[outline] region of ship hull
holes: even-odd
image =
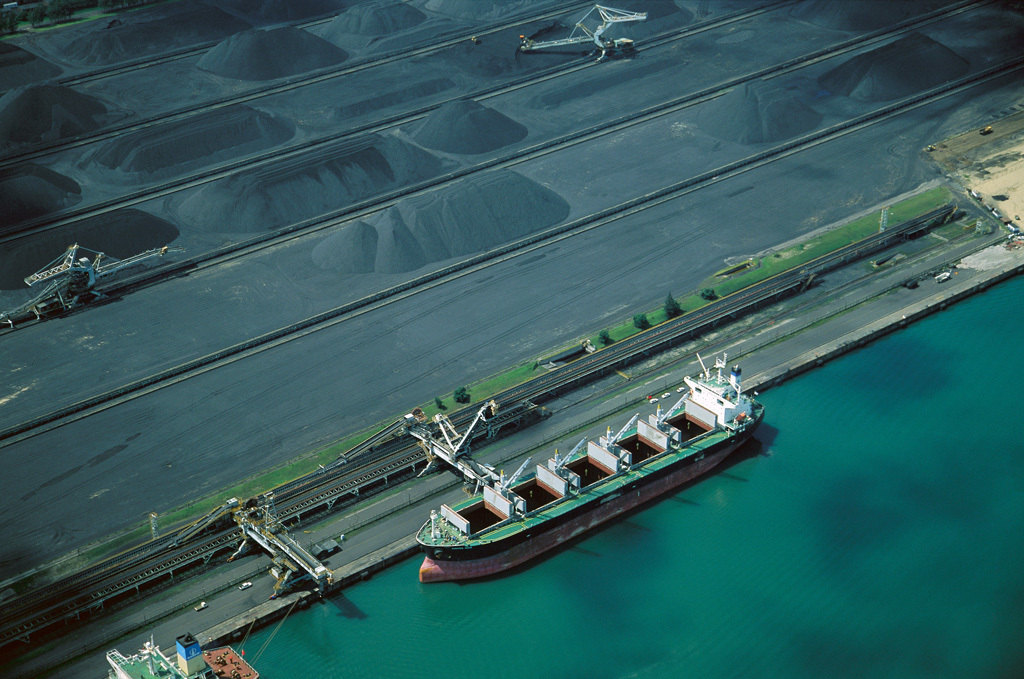
[[[433,559],[428,553],[419,569],[419,580],[425,583],[462,580],[480,578],[503,572],[526,562],[598,526],[619,515],[656,498],[681,485],[706,473],[718,465],[749,438],[753,431],[752,427],[741,437],[730,441],[701,460],[681,467],[649,482],[610,498],[603,499],[599,504],[560,524],[498,552],[477,558]]]

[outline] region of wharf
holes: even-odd
[[[479,458],[495,466],[510,464],[541,447],[547,450],[584,429],[648,406],[645,396],[669,390],[697,369],[694,361],[684,359],[695,348],[703,354],[724,351],[744,364],[747,389],[762,391],[1009,278],[1024,271],[1024,249],[1005,250],[1003,236],[980,239],[967,239],[905,260],[859,284],[840,290],[807,308],[794,309],[800,299],[790,300],[757,315],[775,314],[776,320],[754,324],[739,339],[725,340],[723,328],[697,346],[686,345],[665,353],[672,366],[651,379],[612,377],[552,403],[558,414],[480,451]],[[75,659],[43,653],[10,667],[12,679],[34,676],[62,661],[69,663],[50,676],[72,679],[94,677],[101,654],[119,637],[118,646],[140,647],[154,632],[159,643],[184,631],[192,631],[205,647],[236,643],[254,629],[264,626],[318,600],[314,593],[295,593],[275,600],[243,604],[234,588],[241,580],[254,579],[253,597],[269,595],[262,592],[269,559],[261,555],[229,565],[197,580],[188,592],[150,600],[142,611],[120,619],[102,620],[72,634]],[[418,552],[413,536],[432,507],[464,497],[460,480],[450,474],[434,474],[367,501],[341,516],[308,529],[300,537],[305,544],[346,534],[342,551],[326,560],[335,580],[329,596]],[[968,261],[986,260],[984,254],[973,254],[986,247],[985,252],[997,253],[979,268],[959,267],[947,282],[937,283],[932,276],[970,257]],[[209,610],[196,614],[190,606],[200,588],[211,605]],[[910,277],[921,281],[916,290],[901,287]],[[607,381],[619,380],[618,388],[608,391]],[[218,604],[221,597],[230,605]]]

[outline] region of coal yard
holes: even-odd
[[[0,580],[10,579],[207,497],[248,479],[496,373],[555,351],[698,286],[723,268],[825,228],[946,177],[924,150],[929,144],[1024,109],[1024,13],[1019,3],[978,0],[620,1],[621,10],[647,13],[646,20],[611,26],[608,36],[633,39],[637,48],[599,58],[592,43],[522,51],[520,35],[536,44],[566,37],[593,4],[542,0],[177,0],[0,42],[0,312],[24,305],[35,293],[24,281],[75,244],[123,260],[167,245],[176,248],[97,284],[95,298],[60,313],[0,324],[0,456],[2,462]]]

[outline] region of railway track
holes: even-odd
[[[497,96],[553,78],[569,76],[583,69],[595,67],[592,60],[581,58],[496,85],[486,87],[432,104],[379,119],[330,134],[279,147],[235,161],[225,163],[157,184],[152,184],[107,200],[62,211],[57,215],[46,215],[21,223],[0,236],[0,244],[62,228],[81,219],[95,217],[216,181],[240,172],[250,172],[346,142],[406,125],[420,119],[449,101],[468,99],[478,101]],[[200,264],[214,256],[221,256],[259,244],[278,243],[313,229],[330,227],[340,217],[357,213],[384,202],[389,205],[395,200],[492,167],[512,157],[507,156],[453,173],[447,173],[406,188],[369,197],[354,204],[296,225],[285,226],[268,235],[232,244],[197,257],[180,260],[174,269]],[[172,118],[161,118],[123,128],[109,135],[100,130],[93,138],[77,140],[57,149],[46,151],[44,155],[107,139],[114,136],[184,119],[191,116],[244,103],[239,96],[177,114]],[[777,8],[773,5],[737,12],[670,32],[653,40],[658,45],[683,39],[699,33],[753,17]],[[306,82],[287,87],[292,90],[312,83]],[[39,158],[18,157],[16,163]],[[12,164],[0,160],[0,170]],[[262,96],[281,93],[285,89],[266,93]],[[791,4],[792,0],[786,0],[781,4]]]
[[[540,243],[600,226],[623,216],[654,207],[703,185],[746,171],[925,104],[1021,67],[1024,57],[1016,58],[815,132],[727,164],[521,240],[476,256],[297,322],[126,384],[120,387],[60,408],[0,431],[0,447],[78,415],[110,403],[145,393],[164,384],[170,384],[248,352],[257,351],[326,327],[347,315],[399,299],[423,290],[439,282],[525,251]],[[599,131],[586,131],[559,143],[568,143],[593,134],[611,132],[606,128]],[[104,290],[113,294],[125,291],[136,283],[129,281],[121,285]],[[658,110],[645,112],[644,121],[655,115],[664,115],[672,109],[665,105]],[[673,105],[679,107],[689,105],[689,100]],[[638,124],[636,118],[622,125]],[[524,161],[520,158],[505,161],[511,163]],[[548,148],[533,153],[550,152]]]
[[[567,386],[601,374],[639,356],[646,356],[667,344],[684,339],[712,324],[734,316],[752,305],[762,303],[804,284],[808,277],[873,251],[892,240],[914,232],[953,212],[953,205],[946,205],[885,232],[825,255],[796,270],[786,272],[656,328],[634,336],[545,375],[497,394],[494,399],[503,404],[527,400],[542,402]],[[102,606],[103,601],[144,584],[232,546],[240,535],[234,527],[201,537],[179,548],[168,547],[174,540],[175,532],[154,543],[131,550],[50,586],[21,597],[0,615],[0,646],[48,625]],[[281,517],[287,520],[349,494],[357,497],[361,489],[404,470],[413,470],[423,459],[416,444],[391,438],[401,431],[401,425],[393,425],[372,436],[348,453],[364,462],[353,469],[337,467],[330,471],[318,472],[274,489]],[[473,417],[472,407],[451,415],[457,428]],[[367,453],[382,444],[388,444],[369,459],[354,452]]]
[[[1007,72],[1011,69],[1019,68],[1022,59],[1017,59],[993,67],[982,72],[940,87],[923,94],[915,96],[853,120],[849,121],[825,131],[797,140],[800,144],[791,145],[787,144],[743,160],[729,165],[724,174],[732,172],[744,171],[759,162],[773,159],[784,153],[789,153],[814,143],[820,143],[834,135],[842,133],[857,126],[884,119],[889,116],[897,114],[911,107],[929,103],[939,97],[947,95],[959,89],[981,81],[986,78],[997,77]],[[677,191],[688,189],[700,183],[717,179],[723,175],[717,173],[723,168],[719,168],[716,172],[716,176],[708,176],[702,175],[697,178],[691,178],[681,183],[660,191],[651,199],[652,194],[636,199],[642,202],[630,201],[629,204],[622,204],[615,207],[616,212],[604,216],[610,218],[634,208],[641,208],[650,200],[660,200],[673,195]],[[322,494],[327,491],[305,487],[301,489],[302,502],[297,500],[291,505],[284,507],[285,511],[300,507],[300,504],[318,501],[316,494]],[[93,588],[93,593],[100,591],[95,587],[100,587],[103,592],[109,592],[106,588],[114,585],[105,585],[102,579],[97,580],[94,585],[89,583],[89,576],[84,576],[71,582],[71,588],[85,587]],[[552,382],[545,387],[549,389],[570,384],[575,378],[571,377],[572,373],[564,372],[560,373],[551,373]],[[141,577],[145,578],[157,573],[156,569],[152,571],[150,566],[144,564],[132,571],[129,578]],[[393,470],[398,466],[413,463],[412,457],[383,460],[385,466]],[[19,632],[13,637],[5,636],[7,628],[7,620],[10,613],[6,612],[0,618],[4,626],[0,638],[0,644],[27,632]],[[97,579],[118,571],[117,565],[106,564],[102,570],[102,577],[99,572],[94,574]],[[513,399],[520,398],[529,393],[529,389],[522,388],[517,391],[510,391],[507,397]],[[609,364],[605,363],[594,363],[589,369],[591,374],[597,371],[607,369]],[[181,554],[190,553],[193,560],[199,546],[193,545],[183,549]],[[623,343],[620,350],[625,352],[630,347],[635,351],[643,351],[637,346]],[[137,551],[130,557],[122,557],[121,562],[127,562],[137,558],[141,552]],[[68,591],[67,586],[49,590],[49,594],[57,594],[63,591]],[[55,604],[55,608],[68,605],[68,601],[64,600]],[[216,549],[212,542],[203,542],[211,549]],[[294,494],[297,498],[300,494],[298,486]],[[652,333],[652,338],[661,336]],[[845,256],[854,256],[852,252]],[[68,612],[65,617],[73,614]],[[123,577],[121,581],[128,582]],[[129,583],[129,587],[136,586]],[[365,476],[364,481],[370,478]],[[110,575],[116,578],[121,576]],[[588,225],[583,223],[580,227]],[[534,389],[541,387],[535,385]],[[105,593],[98,596],[106,596]],[[82,605],[93,605],[87,603]]]
[[[429,46],[389,52],[323,69],[248,89],[235,95],[181,108],[119,125],[110,126],[88,133],[0,156],[0,169],[19,163],[40,159],[54,153],[109,139],[122,134],[176,121],[232,105],[250,102],[268,96],[279,94],[353,74],[371,68],[440,51],[465,41],[471,37],[491,34],[529,23],[551,19],[585,7],[593,3],[577,2],[553,11],[527,16],[520,15],[470,31],[456,31],[439,34]],[[159,55],[150,60],[115,66],[61,79],[57,82],[68,86],[140,71],[155,65],[197,56],[218,43],[214,41],[174,54]],[[301,28],[309,27],[328,20],[321,19],[295,25]]]

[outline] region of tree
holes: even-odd
[[[640,330],[645,330],[651,327],[651,325],[645,313],[643,313],[633,315],[633,322],[634,326]]]
[[[610,345],[613,341],[608,330],[602,330],[599,334],[599,340],[601,344],[605,346]]]
[[[5,33],[13,33],[17,31],[18,21],[18,11],[7,11],[0,14],[0,32]]]
[[[455,390],[454,395],[454,400],[459,403],[470,403],[471,397],[466,387],[460,387]]]
[[[435,396],[434,400],[435,404],[439,410],[445,410],[447,409],[443,402],[441,398]]]
[[[682,313],[682,309],[677,300],[672,295],[670,291],[667,296],[664,305],[664,310],[667,318],[669,319],[677,317]]]
[[[41,25],[46,20],[48,12],[47,6],[45,2],[41,2],[34,6],[29,12],[28,17],[29,22],[35,27]]]
[[[48,9],[48,13],[51,19],[55,22],[68,20],[72,13],[72,7],[69,0],[50,0]]]
[[[718,295],[713,288],[703,288],[700,292],[701,298],[705,300],[710,301],[717,299]]]

